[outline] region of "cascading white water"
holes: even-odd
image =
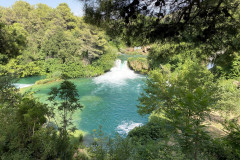
[[[25,84],[15,83],[13,84],[16,88],[20,88],[18,89],[28,87],[33,85],[35,84]]]
[[[139,78],[143,78],[144,77],[140,75],[135,73],[134,71],[130,70],[127,64],[127,60],[122,62],[119,58],[115,62],[115,66],[108,72],[103,75],[100,76],[93,79],[96,84],[101,84],[97,86],[100,89],[96,89],[91,93],[95,94],[93,95],[106,92],[110,92],[112,97],[110,102],[109,102],[111,106],[118,106],[111,109],[114,110],[118,110],[118,112],[113,112],[115,113],[108,116],[109,117],[115,115],[115,117],[118,117],[117,119],[122,119],[122,118],[125,120],[120,121],[116,120],[117,126],[114,126],[116,131],[121,135],[124,136],[128,134],[133,128],[143,125],[142,121],[140,119],[136,119],[132,118],[132,115],[136,113],[130,113],[128,109],[130,106],[128,102],[125,105],[124,103],[132,98],[134,99],[133,95],[126,98],[120,97],[121,94],[125,95],[131,92],[131,93],[135,92],[140,92],[141,88],[141,83],[137,84],[129,80],[134,80]],[[131,118],[125,119],[123,117],[123,114],[120,118],[118,114],[118,113],[124,111],[122,110],[126,110]],[[131,85],[130,84],[136,84],[136,85],[137,86],[133,89]],[[126,90],[128,90],[128,93],[125,93]],[[134,103],[134,105],[133,104],[135,110],[136,108]],[[116,95],[115,97],[113,93],[117,94]],[[132,108],[131,111],[133,110]]]
[[[217,57],[213,58],[215,57],[210,57],[209,60],[209,64],[208,62],[207,68],[208,70],[214,67],[214,59]]]
[[[94,82],[97,84],[103,83],[112,84],[122,85],[125,84],[127,79],[133,79],[138,78],[141,76],[137,74],[133,72],[135,71],[130,70],[128,66],[127,65],[127,61],[122,62],[120,59],[117,59],[115,63],[115,66],[108,72],[103,75],[102,75],[98,77],[94,78]]]
[[[116,130],[117,130],[118,133],[122,135],[127,135],[130,131],[136,127],[142,126],[144,124],[140,123],[136,123],[132,121],[128,122],[121,122],[123,123],[119,125]]]
[[[208,70],[214,67],[214,64],[212,62],[208,62],[210,63],[207,65],[207,68]]]

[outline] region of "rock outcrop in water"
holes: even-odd
[[[132,57],[128,59],[128,66],[133,70],[138,73],[144,74],[148,73],[149,69],[149,65],[147,59],[143,57]]]

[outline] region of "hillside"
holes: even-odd
[[[81,17],[74,16],[70,9],[66,3],[59,4],[58,8],[52,8],[44,4],[37,4],[36,6],[32,6],[26,2],[22,1],[17,1],[11,8],[0,8],[0,14],[1,30],[5,37],[11,37],[15,45],[14,46],[6,45],[7,50],[12,50],[6,53],[6,50],[0,53],[0,62],[6,66],[1,66],[9,72],[18,74],[21,77],[36,75],[46,75],[49,77],[63,77],[63,76],[71,78],[82,77],[90,77],[102,74],[113,66],[115,57],[117,50],[113,43],[106,35],[104,31],[85,23]],[[10,55],[9,53],[16,53],[14,55]],[[15,49],[18,53],[14,52],[14,47]]]

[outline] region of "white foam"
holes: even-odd
[[[133,72],[135,71],[130,70],[128,66],[127,65],[127,61],[124,61],[123,64],[119,58],[117,61],[116,59],[115,65],[110,71],[98,77],[94,78],[94,82],[97,84],[105,83],[116,84],[121,85],[126,84],[126,80],[131,79],[139,78],[141,76]]]
[[[17,88],[23,88],[28,87],[33,85],[35,84],[24,84],[14,83],[16,84],[12,84]]]
[[[142,126],[144,124],[140,123],[136,123],[132,121],[128,122],[124,122],[126,121],[122,122],[122,124],[121,124],[116,128],[118,129],[116,129],[119,134],[124,135],[128,134],[130,131],[136,127]]]
[[[208,62],[210,63],[207,65],[207,68],[208,70],[214,67],[214,64],[212,62]]]

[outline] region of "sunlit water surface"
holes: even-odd
[[[82,111],[76,112],[74,115],[74,121],[77,128],[89,133],[92,133],[93,129],[97,129],[101,126],[104,133],[109,135],[117,132],[120,134],[127,134],[130,130],[147,122],[148,116],[142,117],[137,112],[137,107],[136,107],[139,103],[137,100],[139,96],[143,89],[144,81],[145,77],[135,73],[127,67],[126,61],[122,61],[118,59],[114,67],[108,72],[101,76],[94,78],[86,78],[76,79],[72,80],[77,87],[80,97],[80,102],[85,106]],[[43,102],[46,102],[47,97],[47,93],[49,92],[51,87],[55,87],[59,85],[59,82],[55,82],[53,83],[39,86],[37,85],[29,87],[34,91],[37,91],[35,95]],[[31,83],[26,83],[27,78],[24,83],[18,82],[18,87],[25,87],[34,84],[34,80],[30,79]]]

